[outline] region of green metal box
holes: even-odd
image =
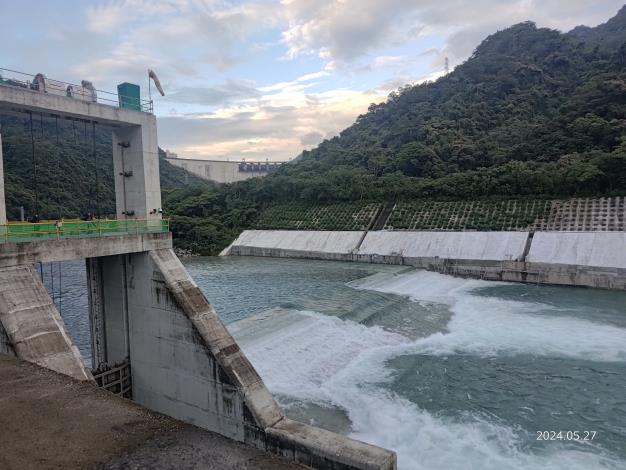
[[[134,110],[141,111],[140,86],[135,84],[125,82],[117,86],[119,100],[119,104],[121,108],[130,109]]]

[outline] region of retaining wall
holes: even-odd
[[[224,250],[223,255],[238,255],[328,259],[348,261],[408,265],[448,274],[492,280],[583,286],[626,290],[626,232],[460,232],[374,231],[366,232],[245,231],[228,249]],[[315,245],[319,251],[308,250]],[[316,241],[308,244],[304,240]]]
[[[527,258],[527,262],[616,268],[626,268],[626,232],[536,232]]]
[[[613,289],[626,290],[626,233],[622,232],[535,232],[525,264],[526,271],[533,274],[532,282],[572,285],[579,285]]]
[[[371,255],[392,256],[397,255],[414,258],[437,258],[475,260],[521,260],[524,255],[524,251],[528,236],[528,232],[402,232],[379,231],[367,233],[358,251],[358,255]]]
[[[288,257],[315,259],[344,260],[346,254],[351,253],[356,250],[365,233],[364,231],[299,231],[277,230],[246,230],[227,248],[220,255]]]

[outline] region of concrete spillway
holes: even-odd
[[[244,231],[221,255],[288,257],[410,265],[448,274],[496,280],[587,286],[626,290],[626,234],[622,232],[423,232],[397,231],[341,232],[281,231],[251,231]]]

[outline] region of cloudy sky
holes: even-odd
[[[73,83],[88,78],[100,89],[115,90],[117,83],[130,81],[147,88],[147,67],[157,71],[167,95],[155,97],[155,112],[158,117],[160,146],[176,152],[183,158],[288,160],[346,127],[373,102],[379,102],[400,85],[434,79],[442,74],[446,55],[452,67],[464,61],[484,36],[520,21],[533,20],[539,25],[566,31],[579,24],[594,26],[613,16],[625,0],[260,0],[256,1],[204,0],[59,0],[20,2],[0,1],[0,16],[4,19],[0,33],[0,67],[38,73]]]

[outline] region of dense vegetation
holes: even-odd
[[[74,218],[89,212],[95,214],[110,215],[115,213],[111,130],[83,122],[62,120],[33,114],[32,133],[30,115],[0,115],[0,130],[2,137],[7,215],[10,220],[19,220],[21,206],[27,218],[37,214],[43,219]],[[161,186],[164,191],[191,184],[209,187],[207,183],[182,169],[174,166],[164,160],[164,153],[160,151]]]
[[[172,216],[176,244],[201,253],[214,253],[230,242],[242,229],[265,224],[275,205],[302,207],[324,204],[383,202],[394,198],[407,202],[419,200],[515,199],[530,197],[539,200],[565,196],[626,195],[626,7],[611,20],[595,28],[579,27],[565,34],[523,22],[486,38],[467,61],[436,82],[401,88],[381,104],[375,104],[351,126],[270,176],[222,186],[205,185],[162,160],[163,204],[167,214]],[[62,132],[71,137],[56,144],[56,122],[44,122],[43,137],[35,149],[46,157],[37,170],[39,199],[52,201],[41,216],[51,216],[57,213],[74,215],[101,205],[101,212],[112,211],[112,179],[102,175],[96,187],[91,131],[64,123]],[[33,207],[34,196],[29,122],[6,117],[3,128],[9,213],[15,218],[18,205]],[[98,174],[112,176],[109,135],[96,129],[96,142]],[[414,222],[399,220],[400,225]]]
[[[414,201],[398,203],[391,214],[385,225],[385,229],[404,230],[516,230],[533,228],[535,224],[542,221],[549,213],[551,205],[548,201],[532,199],[509,200],[451,201]]]
[[[270,207],[263,211],[254,226],[255,229],[279,229],[302,230],[365,230],[369,228],[374,218],[378,213],[381,204],[360,202],[310,206],[305,204],[280,204]]]
[[[522,197],[547,198],[569,196],[613,195],[626,193],[626,7],[615,18],[595,28],[578,27],[566,34],[536,26],[532,23],[522,23],[488,37],[465,63],[434,83],[405,87],[390,95],[385,103],[375,104],[350,127],[290,164],[284,166],[274,175],[219,188],[177,190],[166,199],[170,210],[186,223],[184,233],[178,233],[179,242],[200,251],[211,252],[227,243],[240,229],[252,226],[264,208],[278,204],[304,205],[327,204],[348,201],[383,201],[391,198],[455,200]]]

